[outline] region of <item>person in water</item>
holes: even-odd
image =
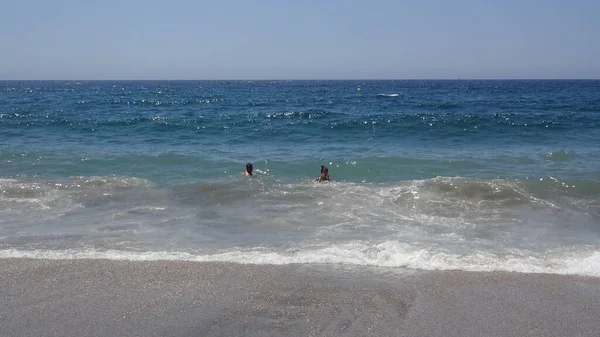
[[[246,169],[244,173],[244,175],[248,177],[251,176],[252,176],[253,169],[253,165],[251,163],[247,163],[246,165]]]
[[[328,169],[326,166],[322,165],[321,166],[321,170],[320,177],[316,179],[317,182],[330,181],[331,181],[330,177],[329,176]]]

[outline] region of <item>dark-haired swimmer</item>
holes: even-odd
[[[322,165],[321,166],[321,170],[320,177],[316,179],[317,182],[330,181],[331,181],[330,177],[329,176],[328,169],[326,166]]]
[[[253,169],[253,165],[251,163],[247,163],[246,165],[246,169],[244,173],[244,175],[250,177],[248,176],[252,176]]]

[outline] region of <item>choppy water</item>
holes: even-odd
[[[0,82],[0,256],[27,256],[61,258],[92,257],[127,259],[174,259],[233,261],[247,263],[334,263],[432,269],[495,270],[600,275],[600,81],[270,81],[248,82],[183,81],[179,82]],[[328,165],[333,183],[313,183],[322,165]],[[250,180],[241,175],[246,161],[252,161],[257,172]]]

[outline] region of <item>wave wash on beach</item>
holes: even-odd
[[[161,260],[224,261],[255,264],[279,264],[302,263],[362,265],[436,270],[503,271],[535,272],[600,276],[597,224],[597,189],[588,182],[478,180],[439,177],[431,179],[382,184],[336,182],[321,184],[311,182],[281,183],[268,178],[240,179],[219,183],[200,182],[173,186],[158,186],[146,180],[120,177],[77,177],[59,180],[5,180],[0,183],[4,192],[0,200],[4,209],[0,257],[31,257],[56,259],[99,258],[126,260]],[[577,189],[574,184],[585,186]]]

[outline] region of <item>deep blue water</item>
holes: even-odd
[[[600,274],[600,81],[53,81],[0,82],[0,216],[0,248],[8,257],[44,251],[65,254],[91,252],[120,256],[174,254],[177,258],[240,260],[255,263],[346,263],[427,268],[492,269]],[[321,165],[328,165],[333,184],[313,184]],[[240,175],[249,160],[258,172],[251,180]]]

